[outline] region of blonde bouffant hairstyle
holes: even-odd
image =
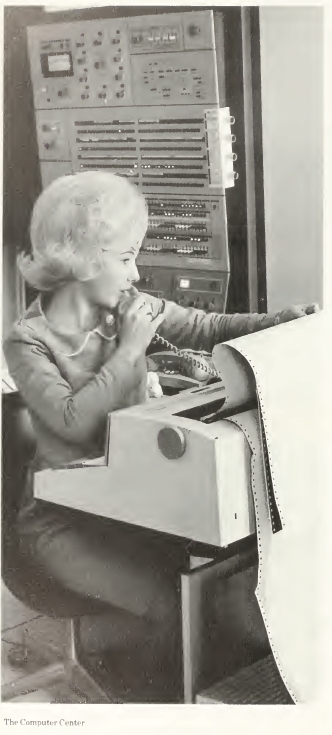
[[[148,224],[147,205],[143,196],[136,186],[124,178],[115,174],[98,171],[91,171],[63,176],[55,180],[41,193],[34,206],[30,224],[31,254],[20,255],[19,268],[26,281],[39,291],[51,291],[72,280],[87,281],[97,276],[102,270],[101,252],[110,249],[116,241],[117,234],[126,230],[130,226],[137,226],[137,231],[144,235]]]

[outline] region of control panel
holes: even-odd
[[[225,103],[222,13],[209,10],[183,12],[160,15],[72,22],[28,28],[28,42],[39,154],[43,186],[47,186],[53,179],[66,173],[101,169],[127,177],[144,192],[149,206],[149,225],[138,261],[142,288],[185,303],[201,303],[223,311],[226,302],[229,267],[225,189],[235,183],[234,161],[237,155],[233,150],[236,138],[231,128],[234,121]],[[179,283],[190,282],[187,288]]]
[[[138,286],[142,290],[162,299],[166,293],[170,293],[173,301],[184,307],[194,307],[203,309],[206,311],[221,311],[225,292],[227,289],[228,273],[227,272],[186,269],[181,264],[176,275],[166,268],[146,266]]]
[[[173,104],[202,99],[209,103],[216,103],[218,95],[214,20],[211,11],[197,11],[178,14],[169,13],[158,16],[96,21],[83,21],[34,27],[28,28],[28,40],[35,108],[49,109],[74,107],[139,105],[159,103],[161,99],[168,99]]]
[[[181,197],[147,196],[149,212],[149,221],[148,230],[141,249],[141,257],[148,254],[151,263],[156,262],[167,264],[167,256],[171,254],[174,262],[180,264],[184,258],[192,260],[196,258],[213,263],[224,270],[228,270],[228,260],[227,253],[220,253],[219,240],[215,235],[216,227],[224,217],[222,209],[222,202],[217,198],[208,201],[195,197],[190,200]]]

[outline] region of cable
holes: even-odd
[[[199,368],[205,372],[212,377],[216,377],[219,379],[220,377],[218,373],[215,369],[208,366],[206,362],[199,359],[199,358],[191,356],[187,351],[179,349],[157,333],[156,332],[152,342],[157,343],[164,347],[168,349],[173,353],[177,355],[182,359],[188,362],[193,364],[193,366]]]

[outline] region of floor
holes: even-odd
[[[17,601],[6,588],[2,587],[1,663],[2,667],[2,686],[8,685],[53,663],[61,662],[66,652],[64,643],[68,638],[68,621],[56,620],[35,613]],[[156,658],[157,668],[154,673],[144,666],[140,655],[124,655],[122,649],[116,652],[113,648],[103,652],[103,662],[97,652],[89,652],[85,662],[92,672],[92,676],[109,698],[110,702],[163,703],[180,701],[175,694],[173,676],[160,669]],[[84,695],[76,688],[69,687],[64,678],[51,685],[27,691],[19,697],[11,698],[10,702],[77,703],[88,703],[95,701]],[[83,692],[92,692],[84,680]],[[83,679],[78,679],[79,685]]]
[[[62,653],[63,641],[63,623],[35,613],[14,598],[3,584],[1,590],[1,673],[2,685],[9,684],[47,664],[58,660]],[[23,695],[12,699],[11,702],[77,703],[85,703],[86,700],[73,691],[65,682],[60,681],[51,686],[27,692]],[[46,657],[35,652],[45,645]],[[31,653],[26,657],[27,649]]]
[[[50,677],[40,688],[40,676],[38,685],[30,686],[29,690],[7,701],[20,703],[27,702],[57,704],[91,703],[104,700],[96,699],[95,681],[100,685],[104,696],[107,692],[106,701],[116,703],[180,703],[178,686],[173,690],[171,679],[163,669],[161,676],[149,666],[145,669],[141,656],[124,656],[120,649],[117,656],[114,647],[104,654],[102,661],[98,653],[90,654],[85,662],[93,672],[93,681],[87,680],[84,670],[80,677],[72,677],[73,684],[69,686],[68,681],[62,671],[62,662],[65,652],[65,642],[68,638],[68,620],[57,620],[37,614],[23,605],[2,585],[1,650],[2,686],[8,685],[51,664],[57,664],[61,675],[50,685]],[[269,655],[232,676],[221,680],[197,696],[196,703],[223,704],[289,704],[293,703],[281,679],[273,658]]]

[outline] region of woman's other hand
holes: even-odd
[[[296,305],[283,310],[276,315],[276,324],[283,323],[308,315],[316,313],[320,311],[318,304],[307,304],[303,305]]]
[[[154,371],[148,371],[147,375],[146,398],[148,400],[163,397],[163,391],[159,381],[158,373]]]
[[[119,333],[120,345],[135,359],[146,350],[159,326],[164,319],[164,315],[160,314],[154,317],[151,307],[144,294],[138,294],[121,305],[120,309],[121,321],[120,329]]]

